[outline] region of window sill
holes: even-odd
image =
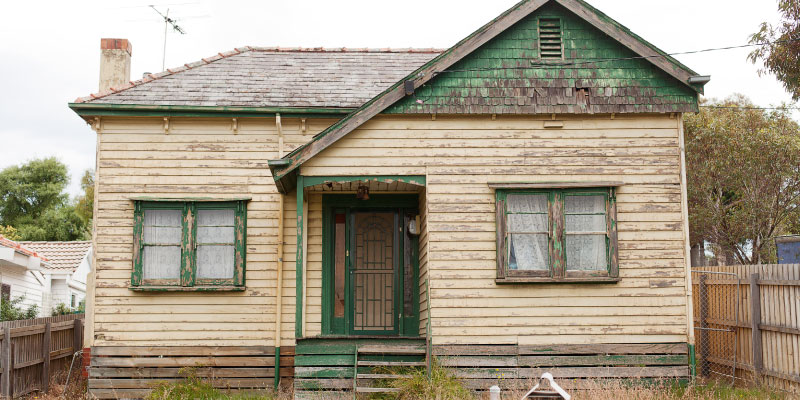
[[[230,292],[245,291],[246,287],[242,286],[224,285],[208,285],[206,286],[194,286],[190,287],[174,286],[133,286],[129,287],[130,290],[140,292]]]
[[[571,278],[563,278],[557,279],[553,278],[529,277],[509,277],[505,278],[495,278],[496,284],[551,284],[555,283],[559,284],[582,283],[592,283],[603,284],[616,283],[622,280],[621,278],[603,277],[593,277]]]

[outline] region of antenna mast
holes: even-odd
[[[163,14],[153,5],[148,6],[159,14],[164,20],[165,24],[164,33],[164,40],[162,56],[162,71],[165,70],[165,60],[167,40],[167,34],[169,25],[172,25],[173,30],[181,34],[185,34],[185,31],[181,27],[177,25],[177,21],[173,19],[169,18],[169,8],[167,8],[166,12],[167,13]]]

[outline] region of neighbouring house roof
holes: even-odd
[[[273,107],[296,108],[356,108],[410,72],[429,61],[442,51],[435,49],[267,48],[257,47],[243,47],[136,80],[122,87],[113,88],[109,91],[79,98],[73,103],[129,105],[187,106],[200,107]]]
[[[53,242],[41,241],[39,242],[19,242],[25,247],[45,256],[48,262],[46,268],[55,272],[74,272],[80,265],[82,261],[90,250],[92,246],[91,241],[67,241]]]
[[[41,254],[37,253],[36,250],[29,247],[23,242],[17,242],[0,235],[0,246],[14,249],[17,252],[24,255],[33,257],[37,257],[45,261],[49,260]]]
[[[697,94],[702,92],[702,85],[689,82],[696,73],[582,0],[523,0],[467,37],[399,80],[382,92],[281,159],[269,162],[278,189],[285,193],[293,187],[299,166],[380,113],[426,113],[517,114],[651,112],[688,112],[697,110]],[[539,60],[535,39],[538,35],[537,20],[525,20],[535,12],[541,12],[543,17],[572,18],[594,31],[563,38],[574,48],[562,44],[562,51],[571,53],[562,60]],[[576,105],[576,88],[585,88],[590,103]],[[594,50],[586,40],[609,40]],[[461,62],[475,54],[473,62],[466,64]],[[597,51],[581,53],[587,49]]]

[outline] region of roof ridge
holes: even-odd
[[[434,48],[432,47],[426,48],[414,48],[410,47],[404,48],[366,48],[368,47],[359,48],[337,47],[338,48],[315,47],[282,47],[278,46],[260,47],[251,46],[250,48],[254,51],[271,52],[325,52],[334,53],[338,52],[345,53],[441,53],[447,49]]]
[[[436,54],[444,51],[447,49],[429,48],[349,48],[345,47],[337,48],[313,47],[269,47],[245,46],[226,52],[221,52],[207,58],[201,58],[200,60],[174,68],[169,68],[165,71],[155,73],[151,73],[141,79],[129,81],[128,83],[118,87],[112,87],[107,90],[90,94],[89,96],[77,98],[73,103],[84,103],[101,98],[169,76],[182,72],[213,63],[214,62],[250,51],[269,52],[305,52],[312,53],[316,52],[337,53],[403,53]]]
[[[157,80],[164,77],[169,76],[192,69],[253,50],[253,47],[245,46],[246,47],[236,48],[227,52],[221,52],[207,58],[201,58],[200,60],[174,68],[169,68],[165,71],[155,73],[151,73],[139,80],[131,81],[119,87],[112,87],[105,91],[93,93],[85,97],[79,97],[73,102],[78,103],[83,103],[102,98],[147,83]]]

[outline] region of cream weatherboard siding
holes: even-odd
[[[426,229],[420,245],[422,282],[429,277],[431,326],[434,344],[523,344],[648,343],[687,342],[686,269],[684,233],[682,221],[679,134],[680,114],[556,116],[564,128],[546,129],[543,122],[552,116],[525,117],[511,116],[380,116],[369,121],[302,165],[302,176],[349,175],[426,175],[427,181],[423,219]],[[621,282],[614,284],[536,284],[496,285],[495,281],[495,198],[489,182],[549,182],[624,181],[617,193],[620,272]],[[309,312],[316,310],[318,287],[316,273],[309,273]],[[320,262],[312,245],[309,249],[308,270],[318,272]],[[308,315],[309,330],[315,331],[319,317]],[[310,219],[309,238],[318,233],[314,218]],[[423,303],[421,331],[426,323],[427,304]],[[318,200],[311,198],[311,210]],[[421,290],[421,302],[427,295]]]
[[[278,158],[279,137],[274,118],[239,118],[235,131],[231,119],[170,118],[167,133],[163,118],[127,118],[105,117],[95,127],[99,137],[98,143],[95,282],[94,299],[94,338],[92,346],[123,345],[172,345],[203,346],[272,345],[275,334],[275,321],[279,196],[266,161]],[[247,210],[246,292],[198,293],[135,292],[128,289],[132,266],[133,220],[133,197],[146,196],[170,198],[205,197],[220,198],[251,197]],[[296,201],[292,194],[285,201],[285,245],[282,333],[285,345],[294,345],[296,221]],[[304,133],[299,119],[283,118],[282,125],[286,152],[307,141],[334,121],[307,119]]]

